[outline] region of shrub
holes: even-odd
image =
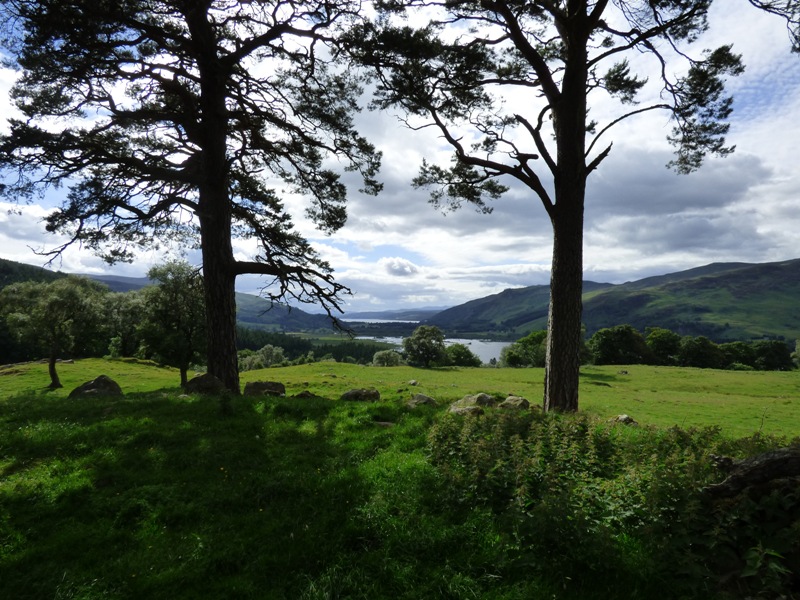
[[[453,366],[470,367],[480,367],[482,364],[482,360],[465,345],[460,343],[456,343],[446,347],[446,351],[448,359],[448,363]]]
[[[377,366],[388,367],[400,366],[402,363],[402,358],[400,354],[393,350],[384,350],[376,352],[373,356],[373,365]]]
[[[625,427],[597,421],[587,416],[490,411],[481,417],[445,416],[429,433],[430,458],[446,480],[450,503],[490,507],[515,549],[515,563],[540,572],[534,574],[568,587],[568,597],[618,598],[620,589],[636,590],[635,597],[740,597],[763,595],[774,597],[792,591],[792,574],[800,570],[800,492],[795,488],[759,495],[747,495],[714,504],[701,492],[704,487],[723,478],[710,461],[709,454],[748,455],[775,448],[786,441],[758,435],[734,442],[723,438],[717,428],[663,430]]]

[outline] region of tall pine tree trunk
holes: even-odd
[[[223,216],[226,210],[214,210],[216,218],[201,217],[201,232],[203,256],[204,289],[206,306],[208,372],[221,380],[230,392],[240,394],[236,337],[236,315],[234,259],[231,244],[231,233],[230,216]]]
[[[240,394],[236,341],[235,264],[232,248],[232,204],[229,191],[229,170],[227,152],[228,118],[226,103],[226,83],[229,73],[218,53],[219,42],[210,21],[208,3],[189,3],[186,18],[193,41],[198,47],[198,65],[200,84],[200,105],[202,117],[200,176],[198,207],[201,240],[208,335],[208,372],[221,380],[229,391],[235,394]]]
[[[580,365],[582,298],[583,189],[571,191],[576,196],[571,203],[561,198],[552,218],[554,239],[550,292],[544,398],[544,411],[574,412],[578,410],[578,390]]]
[[[578,410],[578,395],[580,368],[583,262],[583,225],[587,171],[585,152],[586,120],[586,39],[571,40],[567,47],[568,55],[564,72],[562,92],[553,106],[553,121],[557,150],[557,166],[554,173],[555,202],[549,210],[553,231],[553,249],[544,394],[543,407],[545,411],[573,412]],[[576,22],[576,37],[581,38],[577,33],[580,23]]]

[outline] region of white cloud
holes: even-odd
[[[585,275],[590,280],[617,282],[694,267],[714,261],[761,262],[800,257],[797,240],[800,223],[800,178],[796,165],[800,115],[800,57],[791,54],[782,21],[753,9],[747,0],[728,0],[714,3],[710,32],[698,42],[697,50],[734,41],[734,51],[742,52],[747,71],[728,85],[736,97],[728,143],[738,146],[735,154],[725,159],[711,159],[695,174],[680,177],[663,166],[673,157],[664,137],[672,129],[665,113],[649,113],[622,123],[601,140],[606,144],[614,142],[610,155],[588,181],[585,227]],[[304,201],[293,196],[286,199],[300,233],[310,239],[322,258],[333,266],[337,280],[351,288],[354,296],[344,299],[353,310],[436,305],[453,305],[513,287],[548,283],[553,234],[546,213],[533,192],[512,181],[510,193],[495,203],[492,215],[479,214],[467,206],[444,216],[428,204],[428,192],[410,187],[424,157],[446,166],[450,152],[435,130],[409,131],[391,114],[364,112],[356,118],[359,128],[384,154],[381,178],[386,188],[379,197],[361,195],[356,175],[345,175],[351,189],[348,224],[333,236],[323,236],[303,217]],[[0,214],[0,257],[38,265],[44,262],[27,248],[58,245],[59,238],[46,235],[40,220],[47,213],[45,208],[22,206],[20,215]],[[89,253],[74,248],[65,253],[61,269],[76,272],[96,272],[107,268]],[[134,265],[116,267],[116,273],[140,275],[162,258],[159,252],[143,253]],[[12,80],[10,71],[0,71],[0,114],[8,115],[6,93]],[[257,248],[252,241],[235,241],[236,258],[251,258]],[[605,101],[593,106],[591,116],[600,118],[615,114],[616,105]],[[258,278],[241,277],[237,283],[244,291],[257,291]],[[530,111],[530,97],[508,100],[517,109]]]

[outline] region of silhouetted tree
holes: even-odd
[[[270,299],[320,303],[332,316],[347,289],[333,280],[331,268],[295,230],[281,200],[283,194],[297,194],[309,200],[308,214],[326,233],[338,230],[346,221],[346,187],[326,159],[335,156],[362,176],[365,192],[376,193],[377,152],[353,129],[352,116],[360,88],[351,71],[331,67],[331,46],[340,29],[358,16],[360,2],[346,0],[299,2],[227,2],[220,0],[126,0],[118,3],[89,0],[5,0],[0,3],[4,48],[21,71],[11,95],[23,118],[9,120],[10,133],[0,136],[0,166],[6,169],[5,195],[18,202],[62,183],[70,187],[60,208],[47,215],[47,230],[68,235],[66,246],[75,243],[99,252],[110,262],[131,259],[136,246],[153,246],[165,240],[198,242],[202,253],[208,339],[208,370],[238,394],[234,286],[237,275],[253,273],[268,277],[262,292]],[[253,239],[258,254],[250,261],[234,257],[232,238]]]

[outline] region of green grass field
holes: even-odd
[[[747,436],[755,432],[792,437],[800,436],[800,372],[747,372],[634,365],[630,366],[583,367],[581,374],[581,409],[600,418],[629,414],[643,425],[692,427],[719,426],[726,435],[733,437]],[[499,395],[512,394],[524,396],[534,404],[540,404],[544,372],[539,369],[453,369],[429,370],[406,367],[368,367],[344,363],[323,362],[242,373],[242,382],[268,379],[285,383],[288,396],[306,390],[325,398],[336,399],[349,388],[376,387],[383,399],[401,402],[417,392],[426,394],[445,404],[480,391]],[[33,393],[48,397],[65,397],[74,387],[101,374],[107,375],[118,382],[126,393],[158,391],[179,392],[178,371],[145,363],[97,359],[89,359],[57,366],[64,388],[56,391],[47,390],[47,365],[40,363],[0,368],[0,398]]]
[[[523,395],[536,402],[542,386],[541,370],[483,369],[426,370],[323,363],[243,373],[243,380],[274,380],[286,384],[287,398],[232,398],[232,414],[224,415],[216,398],[181,395],[176,370],[123,361],[86,360],[58,366],[64,389],[49,391],[46,364],[17,365],[0,369],[0,598],[117,598],[400,599],[439,598],[644,598],[713,597],[695,591],[709,585],[708,575],[681,575],[697,588],[669,588],[679,556],[702,562],[683,549],[685,533],[676,523],[689,520],[697,486],[715,476],[706,456],[707,451],[744,453],[781,444],[800,433],[800,418],[792,408],[800,396],[799,373],[743,373],[645,367],[584,368],[581,382],[583,417],[535,420],[542,436],[523,445],[516,433],[524,426],[493,411],[477,420],[457,420],[444,415],[446,403],[474,392]],[[759,529],[740,543],[749,552],[762,548],[752,574],[740,578],[749,593],[786,588],[793,552]],[[116,379],[127,395],[122,399],[69,400],[70,389],[102,373]],[[533,498],[527,474],[541,468],[528,461],[546,450],[555,471],[545,471],[536,511],[520,513],[514,498]],[[371,404],[340,401],[339,396],[350,388],[373,386],[381,391],[382,400]],[[418,391],[438,399],[439,406],[410,410],[403,402]],[[635,429],[608,425],[607,418],[627,412],[645,426]],[[647,544],[650,538],[676,553],[665,558]],[[721,427],[721,433],[681,431],[705,425]],[[737,597],[728,579],[721,599]],[[728,440],[762,432],[739,446]],[[681,501],[683,520],[668,516],[675,508]],[[734,525],[715,523],[714,530],[734,531]],[[795,520],[778,531],[800,531]],[[306,389],[312,398],[291,398]],[[614,468],[597,471],[598,460]],[[536,539],[550,539],[537,551]],[[736,512],[729,506],[717,519]]]

